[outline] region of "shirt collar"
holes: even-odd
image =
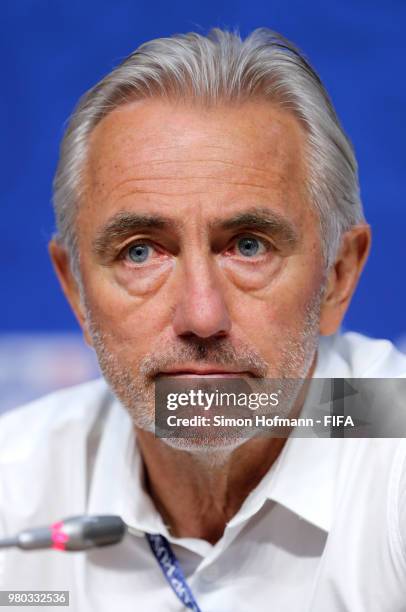
[[[103,430],[95,461],[91,482],[88,504],[88,514],[119,514],[127,524],[142,531],[152,533],[162,533],[164,529],[163,522],[152,501],[144,488],[144,473],[141,455],[138,449],[131,420],[127,412],[116,399],[112,397],[110,408]]]
[[[287,441],[271,472],[265,478],[264,486],[267,498],[283,505],[303,519],[325,531],[330,530],[332,520],[336,475],[340,462],[340,454],[342,450],[342,440],[330,438],[304,438],[291,436]],[[343,378],[351,376],[350,368],[347,362],[336,348],[339,335],[320,338],[316,365],[313,378]],[[311,404],[312,398],[312,387],[311,386],[302,412],[306,412],[306,406]]]

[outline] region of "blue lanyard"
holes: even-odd
[[[176,595],[185,607],[196,612],[201,612],[199,607],[187,583],[183,572],[178,560],[166,538],[163,535],[146,533],[145,535],[152,551],[166,579]]]

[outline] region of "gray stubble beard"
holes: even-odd
[[[270,372],[269,364],[251,347],[242,344],[238,350],[222,339],[189,343],[182,339],[183,345],[178,347],[170,346],[166,347],[160,346],[159,352],[153,352],[143,358],[135,373],[130,364],[120,359],[120,351],[114,353],[108,346],[117,343],[117,339],[101,330],[85,300],[86,323],[98,360],[100,368],[112,391],[128,412],[135,427],[144,431],[155,433],[155,391],[154,387],[155,375],[167,367],[177,363],[191,361],[196,363],[206,361],[223,366],[238,366],[238,369],[254,371],[259,378],[271,377],[277,379],[284,387],[282,394],[285,399],[284,405],[279,407],[278,414],[288,416],[301,389],[300,380],[306,379],[314,360],[318,346],[320,310],[324,289],[324,284],[313,297],[306,309],[304,326],[298,337],[291,335],[286,340],[278,368]],[[170,446],[177,449],[192,452],[205,461],[220,463],[226,460],[231,451],[248,440],[247,436],[220,444],[220,448],[201,440],[199,444],[192,444],[189,438],[160,438]]]

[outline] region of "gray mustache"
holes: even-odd
[[[255,375],[261,377],[266,376],[268,369],[268,363],[257,353],[251,349],[244,347],[237,349],[228,342],[214,339],[209,339],[203,342],[201,338],[194,340],[190,339],[185,341],[184,346],[170,347],[158,354],[154,354],[147,357],[143,360],[140,370],[142,374],[148,377],[154,377],[161,371],[166,368],[187,362],[193,362],[198,363],[207,362],[221,366],[231,366],[238,369],[250,371]]]

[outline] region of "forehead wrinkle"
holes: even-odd
[[[117,202],[132,195],[147,195],[174,196],[207,195],[207,190],[195,190],[181,191],[176,188],[175,192],[167,191],[160,191],[152,189],[140,188],[136,187],[127,191],[117,198]],[[113,187],[104,197],[106,200],[110,199],[115,192],[121,189],[127,184],[136,183],[144,184],[149,181],[153,183],[163,181],[175,183],[181,182],[183,184],[186,178],[162,177],[156,177],[152,178],[148,177],[139,177],[137,178],[125,179]],[[212,181],[218,184],[227,185],[231,185],[237,187],[246,187],[263,191],[269,190],[270,186],[257,183],[245,182],[241,181],[237,182],[208,175],[207,176],[187,177],[191,180]]]
[[[250,173],[262,174],[269,175],[269,169],[265,165],[261,167],[254,164],[248,164],[240,163],[238,160],[219,158],[198,157],[200,158],[176,158],[166,159],[154,158],[138,161],[131,159],[130,163],[123,165],[120,171],[125,172],[132,171],[137,168],[146,166],[148,170],[155,166],[168,166],[173,165],[179,169],[183,166],[191,166],[197,164],[202,164],[213,165],[215,169],[217,165],[221,165],[233,168],[245,170]],[[97,182],[97,166],[91,173],[94,181]],[[99,162],[98,166],[103,172],[103,163]],[[151,178],[156,178],[152,173]],[[134,177],[135,181],[138,178]],[[173,178],[171,176],[167,178]]]
[[[290,157],[285,151],[279,152],[273,148],[262,152],[260,158],[263,163],[259,166],[252,163],[240,163],[238,155],[233,156],[222,146],[212,146],[214,150],[225,152],[227,159],[218,157],[214,158],[207,156],[191,157],[188,146],[177,145],[161,147],[155,147],[150,151],[137,147],[135,159],[133,149],[127,157],[125,153],[125,147],[115,150],[110,148],[106,155],[103,151],[96,157],[90,154],[88,160],[88,169],[90,181],[96,184],[100,182],[99,175],[112,170],[124,173],[145,167],[150,171],[155,166],[175,166],[175,174],[185,174],[184,167],[200,164],[212,165],[214,172],[218,165],[245,171],[250,173],[269,176],[270,170],[266,162],[278,158],[281,163],[276,174],[284,174],[289,173],[295,168],[299,170],[300,162],[296,156]],[[179,153],[179,149],[185,149],[187,156],[168,159],[157,158],[153,155],[158,151],[172,149]],[[151,171],[151,178],[164,180],[173,178],[172,176],[166,177],[155,177]],[[150,177],[135,177],[129,180],[146,180]],[[186,178],[212,178],[205,175],[196,177],[192,175]],[[272,174],[275,174],[275,168],[271,166]],[[231,151],[236,152],[236,144]],[[146,157],[140,159],[140,154]],[[243,152],[247,152],[245,147]]]
[[[253,172],[262,173],[268,175],[270,170],[264,167],[263,168],[252,165],[243,164],[236,161],[224,159],[195,158],[186,160],[182,159],[171,159],[169,160],[153,159],[147,161],[135,162],[131,164],[131,167],[158,165],[156,166],[185,163],[187,164],[204,163],[209,163],[220,164],[237,168]]]

